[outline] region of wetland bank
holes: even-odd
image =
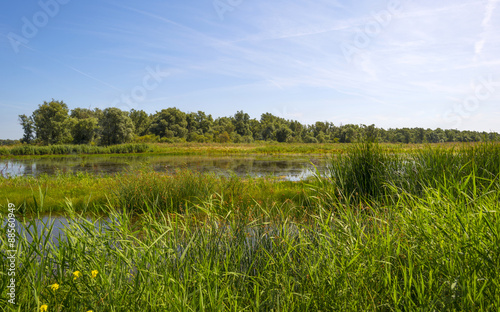
[[[495,311],[499,309],[500,223],[498,213],[500,206],[500,145],[493,143],[439,146],[435,145],[403,147],[365,143],[338,147],[341,152],[327,156],[324,167],[303,179],[288,181],[272,175],[257,176],[201,172],[184,168],[168,172],[148,167],[101,175],[88,172],[1,177],[2,214],[7,202],[15,204],[17,222],[29,229],[18,236],[16,284],[19,308],[24,311],[35,311],[45,304],[50,312],[70,309],[77,311],[149,310],[180,311],[250,311],[355,310],[408,311],[424,307],[429,310],[472,310]],[[63,215],[70,221],[60,229],[65,236],[54,245],[49,234],[56,230],[49,225],[36,234],[36,215]],[[3,261],[6,266],[7,227],[1,231]],[[9,280],[7,275],[2,273],[0,282],[4,290]],[[8,297],[2,292],[0,303],[5,304]]]

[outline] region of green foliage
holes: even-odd
[[[295,203],[287,205],[285,197],[281,203],[261,202],[258,198],[241,204],[247,213],[238,213],[239,194],[245,195],[253,186],[262,184],[261,191],[272,185],[261,179],[244,184],[239,178],[231,178],[225,184],[238,200],[227,206],[224,193],[210,193],[203,176],[180,176],[178,180],[160,181],[154,176],[140,177],[144,196],[143,209],[134,214],[115,210],[110,202],[106,205],[109,215],[105,218],[90,219],[86,214],[77,215],[69,202],[66,207],[68,221],[62,227],[63,238],[52,244],[51,238],[56,237],[56,230],[51,222],[17,216],[22,228],[18,241],[16,281],[17,309],[23,311],[36,311],[43,304],[56,311],[69,307],[76,311],[164,311],[188,310],[193,311],[409,311],[418,310],[441,311],[496,311],[500,305],[499,274],[500,260],[500,187],[498,178],[483,181],[490,188],[474,195],[467,190],[472,190],[476,177],[473,171],[462,180],[451,180],[436,186],[424,185],[419,196],[400,190],[394,194],[394,202],[373,201],[370,205],[337,201],[333,206],[330,198],[320,193],[324,185],[316,184],[318,195],[305,197],[311,204],[307,211],[292,216],[289,210],[301,211]],[[170,204],[146,197],[150,181],[157,181],[157,194],[161,194],[163,185],[183,207],[182,213],[161,211]],[[1,227],[0,234],[2,263],[7,263],[7,227]],[[361,146],[360,156],[370,159],[377,150]],[[2,273],[0,283],[5,289],[10,277]],[[7,297],[4,292],[0,297],[0,304],[6,307]]]
[[[23,143],[19,140],[4,139],[0,139],[0,146],[10,146],[17,145],[21,143]]]
[[[44,102],[44,104],[39,105],[38,109],[34,111],[32,117],[36,133],[37,140],[44,144],[53,144],[70,143],[72,139],[70,134],[71,124],[68,113],[68,106],[62,101],[57,101],[53,100],[50,102]],[[26,128],[29,122],[22,117],[20,117],[24,128],[25,128],[25,137],[29,136],[28,135]],[[25,115],[20,115],[25,117]]]
[[[193,142],[206,143],[213,142],[226,143],[230,142],[247,143],[258,141],[297,143],[329,143],[388,142],[409,144],[414,143],[477,142],[500,141],[500,134],[484,132],[417,128],[385,129],[377,128],[373,125],[357,125],[349,124],[337,126],[328,121],[305,125],[295,120],[287,120],[269,113],[262,114],[260,120],[254,119],[242,111],[237,111],[234,116],[214,118],[202,111],[186,113],[174,107],[164,109],[149,116],[145,111],[133,109],[129,112],[122,112],[116,108],[109,108],[104,111],[76,108],[71,111],[71,119],[67,115],[67,106],[62,102],[53,101],[49,103],[45,102],[29,117],[21,114],[19,120],[24,130],[23,142],[33,142],[33,131],[36,130],[36,142],[44,144],[55,144],[66,143],[85,144],[96,141],[104,145],[109,145],[129,142],[135,137],[145,137],[139,142],[145,142],[150,134],[159,138],[158,142]]]
[[[139,143],[156,143],[160,142],[160,137],[155,135],[149,134],[147,135],[146,135],[134,138],[134,142]]]
[[[175,107],[173,108],[164,109],[154,115],[150,128],[151,133],[161,137],[172,138],[185,138],[188,132],[187,125],[186,114]]]
[[[23,115],[19,115],[19,121],[23,129],[24,133],[23,137],[21,140],[22,143],[30,143],[34,140],[35,125],[32,117],[29,117],[24,114]]]
[[[148,130],[150,126],[151,122],[151,118],[150,117],[147,113],[142,110],[136,111],[138,110],[132,109],[130,110],[129,116],[131,119],[134,125],[134,132],[136,136],[144,136],[148,134]]]
[[[207,141],[205,140],[212,134],[213,130],[214,121],[211,115],[206,115],[203,111],[199,111],[196,113],[190,113],[186,115],[187,128],[188,132],[188,141],[199,142]]]
[[[73,144],[88,144],[96,141],[98,137],[99,127],[99,119],[102,118],[102,112],[98,109],[92,110],[88,109],[76,108],[71,111],[71,132],[73,139]]]
[[[105,147],[101,146],[83,145],[61,145],[39,146],[23,145],[14,147],[10,150],[10,154],[18,156],[25,155],[59,155],[82,154],[102,154],[125,153],[142,153],[152,151],[148,144],[124,144]]]
[[[388,157],[381,149],[379,145],[368,143],[363,143],[349,148],[345,154],[341,154],[333,158],[330,164],[330,178],[338,189],[348,194],[357,193],[362,196],[371,197],[378,196],[383,190],[383,184],[386,182],[387,170],[389,170],[386,165],[388,161]]]
[[[419,196],[426,186],[435,187],[448,181],[459,181],[463,183],[472,176],[474,184],[468,183],[468,188],[474,185],[474,189],[467,189],[471,192],[483,190],[489,186],[487,181],[498,178],[500,174],[500,145],[495,143],[486,143],[471,145],[466,145],[452,149],[436,147],[429,147],[419,150],[407,150],[403,153],[398,153],[385,149],[380,145],[368,142],[349,147],[345,153],[333,157],[330,164],[328,177],[332,183],[333,188],[347,196],[355,194],[368,199],[379,199],[386,196],[391,196],[394,190],[403,191]]]
[[[72,131],[73,141],[76,144],[88,144],[94,141],[97,135],[98,126],[98,122],[97,118],[89,117],[91,118],[80,119],[76,120],[72,127]]]
[[[231,139],[228,133],[226,132],[228,131],[223,131],[225,132],[220,133],[218,137],[218,142],[223,143],[227,143],[231,141]]]
[[[126,112],[124,112],[117,108],[108,108],[103,111],[101,119],[99,121],[100,136],[101,145],[106,145],[121,144],[126,143],[132,141],[134,133],[134,125],[132,121]]]
[[[234,120],[233,125],[234,123],[235,132],[241,136],[248,136],[252,134],[250,128],[250,116],[242,111],[238,111],[234,116]]]

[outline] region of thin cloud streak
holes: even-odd
[[[477,43],[476,41],[475,48],[476,58],[481,55],[482,52],[487,39],[491,18],[499,0],[488,0],[488,2],[486,5],[486,11],[483,19],[481,24],[483,31],[480,36],[481,38]]]

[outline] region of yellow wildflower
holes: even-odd
[[[94,270],[90,272],[92,273],[91,274],[92,278],[95,278],[98,274],[98,270]]]
[[[59,284],[55,283],[55,284],[50,285],[50,288],[54,291],[58,290],[59,288]]]
[[[80,271],[76,271],[72,274],[74,275],[74,280],[75,280],[80,277],[82,276],[80,275],[82,275]]]
[[[43,312],[47,311],[48,307],[46,304],[43,304],[42,306],[41,304],[40,311]]]

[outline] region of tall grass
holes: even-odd
[[[444,183],[465,183],[472,177],[474,182],[468,185],[468,191],[476,192],[488,187],[490,181],[499,177],[500,173],[500,144],[490,143],[456,146],[452,149],[432,146],[422,149],[408,150],[403,153],[394,153],[377,144],[371,143],[364,143],[350,147],[345,153],[332,158],[329,168],[328,178],[331,182],[332,192],[342,192],[345,197],[355,195],[359,198],[379,200],[387,196],[391,197],[402,190],[415,195],[422,194],[424,187],[435,187]],[[393,193],[394,188],[388,188],[388,186],[396,187],[397,191]]]
[[[462,146],[447,152],[432,148],[397,155],[376,145],[360,145],[334,160],[329,175],[293,186],[263,179],[247,179],[181,172],[170,176],[147,172],[119,176],[121,183],[116,185],[105,206],[109,214],[105,219],[91,220],[85,215],[75,213],[73,205],[66,205],[66,214],[71,221],[61,229],[64,234],[55,242],[49,238],[55,230],[51,224],[38,225],[35,220],[20,217],[24,230],[20,232],[16,278],[17,311],[37,311],[43,303],[52,311],[337,311],[500,311],[500,190],[498,145]],[[4,290],[9,281],[6,271],[6,226],[0,229],[0,285]],[[0,294],[0,306],[8,307],[6,293]],[[295,197],[288,197],[297,190],[303,190]]]
[[[278,182],[275,178],[240,178],[234,175],[228,176],[220,176],[209,173],[201,173],[188,170],[182,170],[169,175],[148,170],[144,170],[137,173],[125,174],[119,177],[119,182],[112,198],[119,206],[128,211],[138,213],[160,211],[164,213],[183,213],[191,207],[199,208],[208,205],[212,208],[217,207],[217,214],[235,213],[247,216],[254,214],[261,214],[260,206],[274,207],[279,206],[295,216],[305,215],[307,207],[310,203],[307,192],[304,188],[304,183],[295,183],[283,181]]]
[[[64,236],[55,244],[48,239],[52,230],[50,224],[37,228],[34,221],[24,220],[25,233],[18,247],[19,268],[17,274],[19,310],[32,311],[47,303],[50,311],[112,311],[132,310],[167,311],[305,311],[401,311],[418,310],[441,311],[498,311],[500,307],[500,240],[500,219],[498,215],[500,195],[498,181],[490,181],[494,186],[487,192],[471,198],[458,183],[423,188],[421,197],[400,191],[395,204],[367,206],[363,212],[358,209],[330,210],[328,201],[316,200],[317,210],[310,213],[308,221],[295,221],[282,214],[271,223],[259,218],[248,218],[220,212],[215,202],[204,200],[183,213],[145,212],[138,218],[124,212],[112,212],[104,223],[89,220],[69,212],[74,220],[63,228]],[[5,289],[8,277],[2,274],[0,284]],[[6,296],[1,294],[0,304],[6,307]],[[0,238],[5,241],[5,229],[1,229]],[[271,207],[257,206],[266,213]],[[60,286],[56,291],[49,287],[56,283]],[[74,271],[83,273],[75,280]],[[3,253],[2,270],[7,262]],[[99,272],[94,278],[91,273],[95,270]],[[36,238],[30,244],[29,237]],[[272,214],[280,215],[279,209]]]
[[[144,144],[126,144],[109,146],[77,145],[59,145],[41,146],[27,145],[17,146],[10,149],[3,148],[4,151],[0,151],[0,155],[12,155],[16,156],[33,155],[60,155],[83,154],[103,154],[126,153],[143,153],[151,150],[148,144],[142,143]]]

